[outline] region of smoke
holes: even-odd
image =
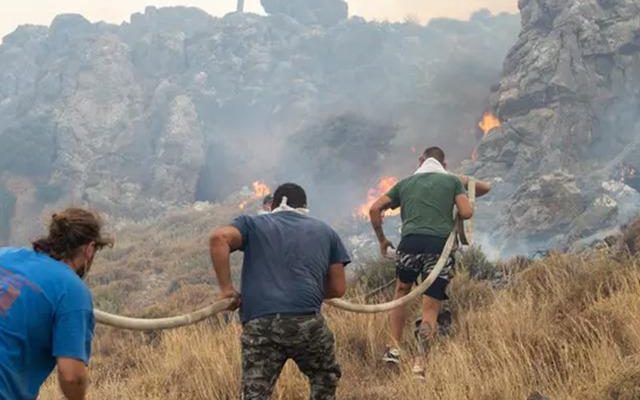
[[[426,26],[411,24],[379,24],[353,20],[325,30],[320,38],[315,36],[299,42],[299,57],[305,62],[297,63],[269,60],[279,65],[267,78],[269,90],[262,90],[249,106],[232,102],[216,120],[218,134],[210,140],[208,161],[201,176],[198,194],[200,200],[220,200],[259,178],[275,185],[281,182],[295,180],[307,187],[314,209],[324,216],[351,215],[358,204],[366,199],[366,192],[384,175],[403,177],[411,173],[420,152],[429,146],[438,145],[446,150],[451,168],[456,168],[462,160],[469,158],[478,140],[478,122],[486,108],[489,89],[499,78],[502,60],[514,40],[519,26],[517,16],[496,16],[480,12],[469,22],[437,20]],[[247,71],[238,71],[238,75],[246,76]]]
[[[279,181],[294,180],[306,186],[311,199],[319,199],[313,203],[314,211],[322,215],[344,215],[352,212],[359,203],[363,201],[363,194],[353,188],[362,188],[362,184],[373,185],[371,178],[380,176],[385,168],[385,161],[390,150],[390,144],[397,134],[397,129],[383,121],[374,121],[357,114],[343,114],[325,118],[293,135],[289,140],[281,160],[277,176]]]
[[[310,201],[319,216],[351,216],[382,176],[406,176],[414,169],[418,153],[431,144],[445,147],[452,167],[470,155],[478,140],[477,122],[485,110],[489,88],[499,79],[502,61],[520,29],[517,15],[475,14],[470,21],[435,20],[428,24],[367,22],[361,18],[325,18],[323,26],[282,15],[231,14],[221,19],[191,8],[149,8],[123,25],[92,24],[78,15],[59,16],[50,27],[25,27],[6,37],[0,49],[0,97],[0,146],[11,145],[15,161],[0,177],[0,189],[13,174],[29,180],[38,188],[36,199],[9,191],[16,200],[9,213],[17,220],[29,220],[46,208],[76,202],[91,205],[115,216],[138,219],[154,216],[168,207],[198,201],[222,202],[259,179],[274,187],[283,181],[300,181],[310,192]],[[30,146],[12,145],[18,137]],[[43,155],[30,164],[34,150]]]
[[[479,9],[484,8],[488,9],[495,13],[504,12],[517,12],[517,2],[510,0],[477,0],[455,1],[450,2],[438,1],[423,2],[412,0],[396,0],[392,1],[376,0],[349,0],[349,9],[356,15],[360,15],[379,20],[400,21],[408,17],[415,18],[421,21],[427,21],[433,18],[445,17],[460,19],[466,19],[474,12]]]

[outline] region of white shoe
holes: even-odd
[[[400,363],[400,351],[398,348],[388,347],[387,348],[382,358],[382,361],[388,364],[392,364],[399,365]]]

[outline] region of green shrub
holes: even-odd
[[[497,271],[495,264],[489,261],[486,256],[480,248],[475,246],[472,246],[459,252],[457,267],[459,271],[467,272],[472,278],[479,279],[491,279]]]
[[[359,284],[358,287],[368,293],[384,286],[395,279],[395,271],[394,262],[390,260],[376,260],[367,263],[360,269],[355,272]]]

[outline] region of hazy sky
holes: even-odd
[[[18,25],[26,23],[48,25],[55,15],[62,13],[80,13],[92,21],[102,20],[118,23],[128,19],[132,13],[142,11],[147,5],[164,6],[184,5],[198,7],[214,15],[222,15],[235,9],[236,0],[66,0],[0,0],[2,10],[0,14],[0,37],[12,32]],[[434,17],[445,16],[466,19],[472,11],[482,8],[488,8],[495,12],[517,10],[517,0],[348,0],[351,14],[360,15],[368,19],[402,20],[408,16],[418,17],[422,22]],[[259,0],[246,0],[247,11],[263,12]]]

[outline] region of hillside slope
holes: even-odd
[[[337,335],[338,357],[344,370],[338,398],[345,400],[445,399],[506,400],[526,399],[536,391],[555,400],[632,400],[640,398],[640,267],[636,258],[614,256],[609,250],[575,255],[553,255],[537,261],[520,261],[502,265],[507,274],[509,283],[501,289],[492,288],[489,282],[472,280],[462,271],[453,281],[451,306],[454,320],[450,336],[441,337],[429,356],[427,381],[420,382],[413,380],[407,365],[399,371],[387,370],[378,359],[387,340],[387,320],[385,315],[370,316],[349,314],[326,307],[324,312]],[[96,356],[91,366],[93,380],[91,398],[131,400],[229,400],[238,398],[240,367],[239,339],[240,327],[234,323],[226,325],[218,318],[194,327],[156,334],[139,334],[99,328],[94,347]],[[282,400],[302,400],[308,397],[306,382],[292,365],[287,365],[280,381],[276,398]],[[42,400],[57,399],[55,383],[52,379],[42,393]]]

